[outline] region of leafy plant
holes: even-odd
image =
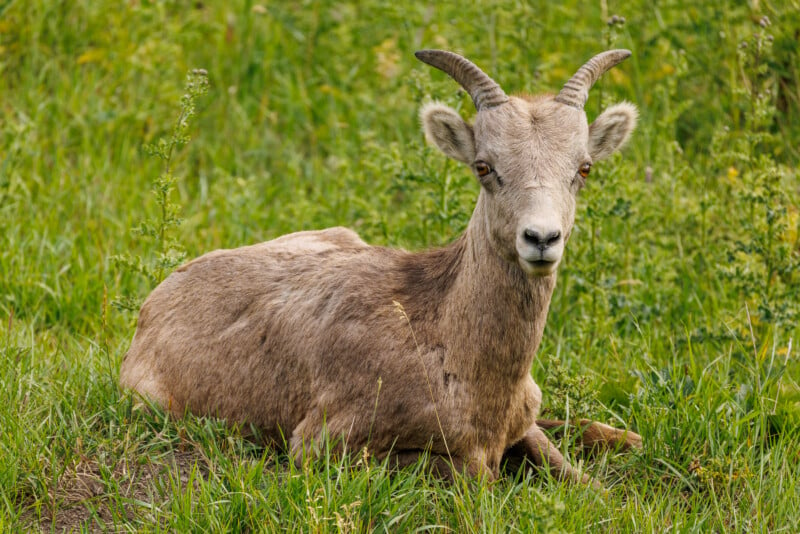
[[[583,418],[591,418],[596,415],[598,411],[597,394],[598,390],[596,381],[591,376],[583,374],[574,374],[561,363],[557,356],[549,355],[544,364],[546,371],[545,379],[542,388],[546,397],[542,411],[542,416],[562,420],[577,420]]]
[[[183,247],[171,232],[182,223],[179,205],[172,202],[171,198],[177,179],[173,172],[173,158],[176,150],[188,144],[191,139],[189,132],[190,124],[196,113],[196,100],[208,92],[209,84],[207,71],[203,69],[194,69],[188,73],[184,93],[180,99],[180,111],[169,136],[159,138],[157,142],[143,145],[143,150],[150,156],[158,158],[162,163],[162,172],[153,180],[151,189],[159,210],[156,217],[142,220],[130,231],[133,235],[150,241],[154,249],[150,257],[134,256],[127,254],[115,255],[112,260],[123,270],[140,274],[146,278],[151,289],[160,283],[169,272],[184,261],[186,255]],[[114,300],[111,304],[120,309],[134,311],[139,308],[141,301],[140,297],[122,296]]]
[[[778,118],[775,103],[777,81],[775,73],[770,71],[768,65],[772,50],[773,37],[769,32],[771,25],[769,18],[764,15],[753,33],[740,43],[737,55],[741,84],[734,93],[739,100],[744,128],[735,130],[723,129],[715,139],[714,148],[729,165],[726,173],[736,205],[727,262],[721,271],[747,302],[755,305],[763,334],[772,326],[782,329],[795,327],[800,316],[800,242],[797,235],[797,210],[798,202],[797,189],[793,190],[787,179],[795,174],[774,160],[771,154],[779,138],[770,130]]]

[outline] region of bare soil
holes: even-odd
[[[138,458],[129,458],[111,467],[103,466],[98,460],[85,458],[72,467],[65,470],[48,494],[48,502],[30,500],[24,505],[26,509],[22,517],[22,524],[28,529],[46,532],[68,532],[79,531],[83,528],[92,532],[113,532],[122,530],[117,521],[129,522],[139,516],[154,515],[166,502],[163,493],[173,493],[172,487],[179,484],[184,491],[192,479],[194,488],[198,486],[197,477],[207,478],[209,467],[207,459],[196,450],[168,452],[156,462],[151,458],[140,464]]]

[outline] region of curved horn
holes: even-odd
[[[471,97],[477,110],[498,106],[510,100],[500,86],[473,63],[465,58],[452,52],[441,50],[422,50],[416,52],[415,56],[420,60],[448,74],[464,88]]]
[[[593,85],[605,72],[630,56],[632,51],[622,49],[603,52],[596,55],[584,64],[563,87],[555,98],[556,101],[576,108],[582,109],[588,98],[588,93]]]

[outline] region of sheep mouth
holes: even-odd
[[[545,276],[553,273],[556,269],[558,265],[559,261],[551,261],[543,259],[530,260],[520,257],[519,261],[524,271],[530,276]]]

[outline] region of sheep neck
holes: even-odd
[[[475,383],[490,384],[494,390],[502,384],[516,382],[528,377],[533,358],[541,340],[556,279],[555,274],[543,277],[528,277],[516,263],[502,257],[492,245],[482,193],[461,243],[450,245],[461,249],[462,256],[453,286],[444,299],[442,318],[445,322],[443,330],[451,333],[449,357],[453,359],[452,364],[466,373],[465,378]]]

